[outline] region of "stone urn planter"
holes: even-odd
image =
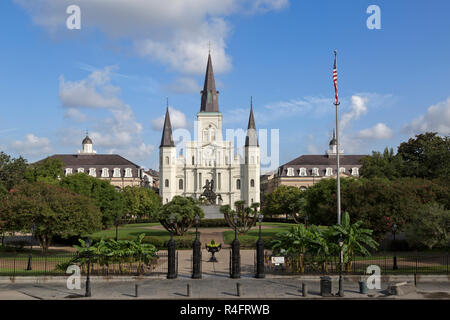
[[[212,254],[210,260],[209,258],[208,262],[218,262],[217,258],[215,257],[215,253],[219,252],[221,249],[221,244],[216,243],[214,240],[211,240],[211,242],[206,244],[206,248],[208,252]]]

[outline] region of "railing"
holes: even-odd
[[[27,270],[30,258],[28,254],[24,253],[0,253],[0,276],[65,276],[67,268],[70,264],[79,265],[82,274],[86,274],[87,270],[87,266],[88,256],[84,257],[82,262],[78,261],[72,263],[73,259],[80,257],[75,253],[63,253],[53,254],[33,253],[31,259],[31,270]],[[95,255],[91,255],[90,272],[91,275],[105,276],[116,275],[160,275],[167,274],[168,256],[166,251],[160,252],[147,263],[138,257],[130,257],[119,260],[104,256]]]
[[[372,265],[378,266],[382,274],[444,274],[449,275],[449,253],[433,254],[422,254],[417,253],[413,254],[407,254],[395,255],[389,254],[363,257],[357,256],[352,259],[351,263],[344,263],[342,271],[345,274],[363,275],[367,273],[367,268]],[[288,255],[284,256],[284,263],[276,264],[272,263],[272,254],[265,252],[265,273],[270,274],[290,275],[305,274],[339,274],[340,265],[338,256],[325,257],[311,256],[302,257]],[[396,263],[394,263],[394,257],[396,257]]]

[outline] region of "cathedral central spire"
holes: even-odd
[[[205,77],[204,86],[203,90],[201,92],[201,108],[200,112],[219,112],[218,101],[218,93],[219,93],[216,89],[214,75],[211,58],[210,52],[208,55],[208,59]]]

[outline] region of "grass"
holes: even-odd
[[[151,229],[148,227],[161,226],[162,225],[158,222],[153,223],[127,224],[118,228],[118,240],[134,240],[141,234],[145,235],[143,242],[153,244],[160,249],[164,248],[166,243],[170,238],[170,233],[164,229]],[[177,249],[191,249],[191,245],[195,238],[195,232],[188,232],[181,236],[174,236],[174,239],[177,244]],[[89,235],[95,242],[103,238],[106,239],[115,239],[116,235],[116,229],[114,227],[109,229],[100,231]]]
[[[118,239],[131,239],[136,238],[139,234],[143,233],[147,236],[154,236],[167,235],[170,237],[169,233],[165,230],[148,229],[149,227],[158,226],[160,225],[159,221],[154,223],[126,224],[118,227]],[[100,231],[89,235],[92,239],[102,239],[100,238],[110,239],[110,238],[114,239],[116,235],[116,231],[115,227],[109,229]]]
[[[261,236],[265,244],[268,245],[273,238],[279,233],[288,231],[295,224],[279,223],[262,223],[262,226],[273,227],[266,229],[261,229]],[[238,238],[242,247],[254,247],[257,240],[259,236],[259,229],[257,225],[251,229],[247,234],[238,234]],[[226,244],[230,244],[234,239],[234,231],[230,230],[224,232],[224,239]]]

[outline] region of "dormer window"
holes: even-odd
[[[67,175],[71,175],[72,173],[72,168],[67,168],[66,167],[65,172],[66,177]]]
[[[89,175],[95,177],[96,177],[96,169],[94,168],[90,168],[89,171]]]
[[[326,176],[332,176],[333,174],[333,169],[331,168],[326,168]]]
[[[319,169],[317,168],[313,168],[312,171],[312,175],[315,176],[319,176]]]
[[[287,168],[287,176],[294,176],[294,168]]]
[[[132,169],[130,168],[126,168],[125,171],[125,177],[132,177]]]
[[[300,168],[299,172],[299,176],[307,176],[306,168]]]
[[[101,176],[104,177],[109,177],[109,170],[108,168],[104,168],[103,167]]]
[[[353,167],[355,168],[352,168],[352,175],[354,176],[358,176],[359,174],[359,169],[357,167]]]
[[[120,168],[114,168],[113,175],[113,177],[121,177]]]

